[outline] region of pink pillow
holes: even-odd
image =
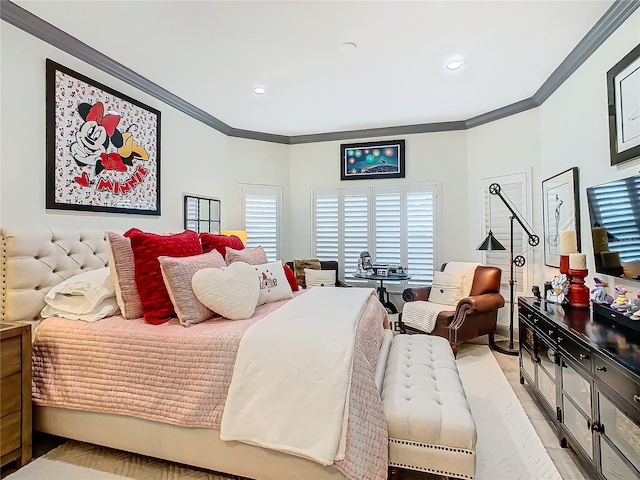
[[[244,245],[239,237],[232,235],[228,236],[219,234],[214,234],[206,232],[202,232],[199,236],[202,243],[202,249],[204,253],[208,252],[215,249],[224,257],[226,253],[225,248],[229,247],[236,250],[240,250],[244,249]]]
[[[251,249],[246,248],[241,250],[235,250],[229,247],[226,247],[225,260],[228,265],[239,261],[253,265],[260,265],[268,263],[268,259],[262,245]]]
[[[135,281],[141,301],[145,321],[152,324],[160,324],[169,320],[175,313],[174,308],[163,280],[158,257],[162,256],[179,257],[184,257],[203,253],[197,232],[187,230],[181,233],[172,235],[160,235],[141,231],[137,229],[131,229],[124,234],[130,238],[135,264]]]
[[[109,245],[109,265],[112,277],[114,278],[116,298],[122,314],[125,319],[136,319],[143,316],[143,311],[140,298],[135,281],[135,275],[134,258],[130,239],[118,233],[110,231],[106,231]]]
[[[192,288],[192,278],[197,271],[206,268],[215,268],[226,267],[225,261],[216,249],[210,252],[193,256],[179,258],[162,256],[159,259],[162,274],[168,293],[181,324],[189,326],[199,323],[212,317],[214,313],[197,299]]]

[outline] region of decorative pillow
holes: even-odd
[[[210,252],[193,256],[176,258],[163,256],[158,258],[165,286],[181,324],[190,326],[211,318],[214,312],[198,301],[191,287],[191,281],[194,274],[199,270],[206,268],[213,268],[226,267],[225,261],[216,249]]]
[[[462,294],[462,298],[468,297],[472,288],[476,268],[482,264],[475,262],[457,262],[453,261],[446,264],[444,272],[454,275],[460,279],[457,283],[461,283]]]
[[[247,319],[251,317],[255,310],[260,293],[260,289],[256,275],[255,267],[242,262],[237,262],[225,268],[206,268],[198,271],[192,276],[191,285],[195,295],[202,304],[221,315],[232,320]]]
[[[226,246],[236,250],[240,250],[244,249],[244,245],[241,239],[234,235],[227,236],[225,235],[203,232],[199,235],[202,245],[202,249],[205,254],[215,248],[223,257],[226,255]]]
[[[336,274],[335,270],[327,270],[305,269],[306,288],[319,287],[335,287],[336,279]]]
[[[161,235],[143,232],[134,228],[124,234],[131,239],[131,247],[134,255],[135,273],[135,281],[141,301],[145,321],[152,324],[160,324],[169,320],[175,313],[174,308],[163,280],[158,256],[183,257],[201,254],[202,250],[197,232],[187,230],[179,234],[167,235]]]
[[[283,269],[282,262],[280,260],[273,262],[260,265],[254,265],[253,267],[258,274],[260,285],[260,295],[258,301],[258,305],[274,302],[280,300],[293,298],[293,293]]]
[[[292,291],[294,291],[294,292],[299,290],[299,286],[295,275],[289,266],[285,264],[283,267],[287,281],[288,281]]]
[[[262,245],[254,248],[247,248],[240,250],[236,250],[226,246],[225,260],[228,265],[238,261],[250,264],[251,265],[258,265],[268,263],[268,259]]]
[[[300,288],[306,288],[305,277],[305,268],[309,269],[313,269],[320,270],[321,266],[320,260],[316,258],[314,259],[294,259],[293,263],[294,267],[294,271],[298,284]]]
[[[76,320],[81,320],[92,322],[117,313],[118,307],[115,295],[114,282],[108,267],[89,271],[73,276],[50,289],[44,299],[46,304],[42,311],[43,318],[54,316]]]
[[[115,292],[118,305],[121,311],[122,316],[126,319],[135,319],[143,316],[143,311],[140,298],[135,281],[134,269],[134,258],[130,239],[118,233],[111,231],[106,231],[109,247],[109,266],[114,282]]]
[[[460,276],[444,272],[435,272],[433,281],[428,299],[429,302],[451,306],[455,306],[463,298],[462,293],[462,289]]]

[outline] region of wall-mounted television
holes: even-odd
[[[634,176],[587,188],[588,203],[591,225],[591,234],[595,259],[596,271],[603,274],[640,281],[640,175]]]

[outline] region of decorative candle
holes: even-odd
[[[569,255],[569,266],[570,270],[587,270],[586,261],[586,254],[578,253],[574,253]]]
[[[604,227],[595,227],[591,229],[594,249],[594,253],[597,254],[608,251],[608,240],[606,230]]]
[[[560,236],[560,250],[561,255],[568,255],[577,252],[577,235],[575,230],[563,230],[559,232]]]

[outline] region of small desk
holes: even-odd
[[[360,279],[380,281],[380,285],[377,289],[379,296],[379,300],[388,311],[390,313],[398,313],[397,307],[389,300],[389,294],[383,284],[384,281],[401,281],[410,279],[412,275],[390,275],[386,276],[374,275],[362,275],[354,274],[353,277]]]

